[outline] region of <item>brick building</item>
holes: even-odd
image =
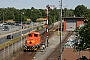
[[[63,26],[64,30],[65,31],[73,31],[82,24],[84,24],[84,17],[65,17],[64,20],[64,28]]]

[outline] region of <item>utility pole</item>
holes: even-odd
[[[22,23],[22,16],[24,13],[25,12],[21,12],[21,49],[22,47],[22,34],[23,36],[22,31],[23,28]]]
[[[10,28],[11,36],[11,41],[13,39],[12,34],[12,29],[10,24]]]
[[[21,49],[22,47],[22,11],[21,13]]]
[[[78,55],[78,59],[80,59],[80,48],[79,46]],[[80,44],[80,39],[78,39],[78,47]]]
[[[63,0],[59,1],[60,5],[60,60],[62,60],[62,1]]]

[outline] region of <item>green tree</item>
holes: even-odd
[[[84,16],[82,17],[84,17],[87,12],[87,7],[86,7],[83,5],[77,5],[79,6],[75,7],[75,11],[74,12],[75,16],[80,17]]]
[[[30,16],[31,21],[36,22],[37,18],[37,16],[34,12],[31,17]]]
[[[31,9],[31,16],[30,17],[31,21],[36,22],[37,18],[38,18],[38,14],[37,9],[36,10],[33,6]]]
[[[47,17],[46,16],[46,13],[45,9],[39,9],[40,13],[40,17],[43,18]]]
[[[66,17],[66,14],[67,8],[64,8],[63,11],[63,17]]]
[[[89,39],[90,35],[90,21],[87,23],[82,27],[78,30],[79,35],[78,39],[79,38],[80,43],[78,45],[78,42],[74,44],[78,47],[76,49],[78,50],[79,48],[80,51],[85,49],[90,48],[90,37]]]

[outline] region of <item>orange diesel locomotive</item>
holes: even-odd
[[[35,51],[40,47],[41,41],[41,37],[39,32],[30,32],[27,37],[27,41],[26,39],[24,46],[24,51],[28,51],[32,50]]]

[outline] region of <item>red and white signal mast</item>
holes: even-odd
[[[48,48],[48,13],[50,8],[55,8],[55,5],[48,5],[50,4],[46,5],[46,15],[47,13],[46,18],[47,21],[46,22],[46,45]]]

